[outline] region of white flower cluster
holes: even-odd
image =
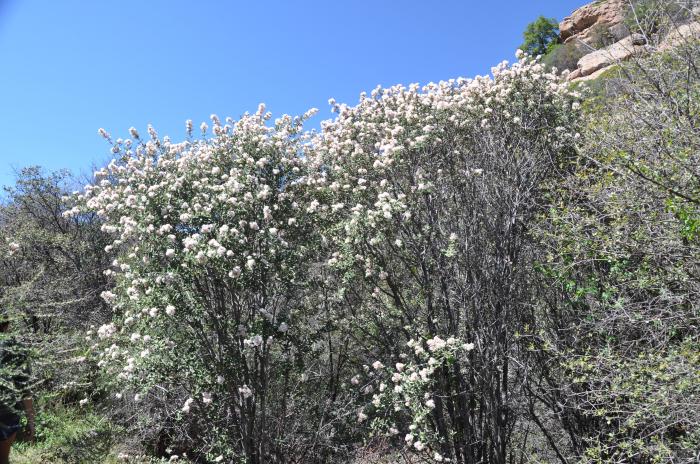
[[[214,138],[174,143],[162,138],[149,126],[149,140],[142,140],[135,128],[130,129],[131,140],[113,139],[103,131],[99,132],[114,145],[115,159],[95,173],[95,182],[77,196],[76,206],[64,214],[70,216],[95,211],[103,220],[102,230],[113,238],[106,251],[117,254],[106,274],[115,281],[114,288],[101,294],[103,300],[114,308],[115,320],[96,331],[100,340],[111,340],[101,353],[100,366],[112,369],[117,378],[138,384],[150,378],[152,363],[178,356],[174,349],[181,341],[190,342],[183,328],[193,324],[212,328],[214,307],[205,305],[197,294],[198,272],[206,272],[234,292],[260,292],[262,279],[280,272],[293,282],[296,275],[308,266],[298,259],[316,223],[327,208],[311,194],[316,179],[308,174],[308,162],[302,151],[312,135],[303,132],[303,118],[282,117],[269,126],[270,114],[263,111],[222,125],[217,116],[212,116]],[[274,307],[260,307],[241,320],[233,334],[243,346],[257,350],[267,350],[274,339],[287,336],[291,320],[289,311]],[[249,329],[262,323],[270,327],[264,338],[259,332],[248,335]],[[241,386],[244,398],[251,395],[249,387]]]
[[[557,127],[548,134],[546,142],[552,152],[573,142],[576,135],[558,125],[576,112],[578,95],[554,72],[548,72],[543,65],[527,56],[520,56],[520,61],[510,66],[505,62],[492,69],[492,76],[479,76],[474,79],[455,79],[420,86],[416,84],[374,89],[370,96],[363,94],[355,107],[332,103],[339,116],[334,120],[323,124],[323,131],[315,137],[309,158],[318,171],[316,185],[341,223],[336,241],[337,249],[328,262],[332,266],[354,265],[365,269],[366,278],[386,271],[378,268],[367,253],[383,247],[391,253],[416,253],[407,246],[406,231],[415,230],[415,215],[431,197],[434,201],[445,187],[447,170],[458,171],[446,182],[477,182],[491,174],[478,165],[468,151],[469,141],[479,137],[488,140],[490,131],[499,130],[511,134],[530,133],[543,117]],[[460,145],[460,137],[464,139],[465,151]],[[444,242],[457,239],[454,234]]]
[[[16,252],[20,250],[21,247],[19,243],[15,242],[10,242],[8,245],[8,256],[13,256]]]
[[[358,413],[357,422],[363,422],[369,419],[368,411],[373,411],[380,417],[409,418],[410,424],[404,438],[406,445],[416,451],[430,453],[439,463],[442,456],[434,449],[440,449],[436,440],[436,433],[429,418],[430,413],[436,406],[434,373],[437,368],[453,359],[474,349],[474,343],[463,343],[453,337],[442,338],[438,335],[421,342],[413,338],[406,343],[419,363],[399,362],[394,364],[394,369],[388,369],[378,360],[372,366],[373,370],[366,370],[369,376],[368,383],[362,389],[363,394],[372,394],[371,408],[363,408]],[[388,428],[389,435],[395,435],[401,432],[396,424]],[[353,377],[351,384],[360,385],[360,375]]]

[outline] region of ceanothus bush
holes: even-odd
[[[492,76],[375,89],[354,107],[331,102],[338,115],[314,140],[312,157],[332,219],[328,237],[332,254],[326,264],[339,273],[339,295],[352,309],[345,314],[366,365],[419,365],[425,362],[415,352],[401,353],[401,347],[410,340],[420,344],[438,338],[474,347],[456,353],[450,362],[435,357],[430,380],[417,398],[405,399],[408,405],[419,404],[427,394],[435,404],[430,410],[398,408],[392,418],[384,409],[376,412],[381,421],[410,439],[404,445],[428,458],[456,462],[507,462],[510,434],[517,425],[518,390],[522,388],[518,362],[518,335],[527,332],[534,305],[531,287],[532,253],[527,227],[543,204],[542,182],[558,171],[575,152],[579,97],[557,73],[519,52],[520,61],[510,66],[505,62],[492,70]],[[358,418],[364,422],[384,401],[373,388],[360,387],[368,406],[359,406]],[[421,440],[416,442],[412,428],[421,423]]]
[[[179,144],[161,138],[149,127],[150,140],[142,140],[133,128],[132,139],[113,141],[115,160],[95,174],[96,181],[81,194],[82,205],[69,212],[76,215],[82,209],[96,211],[104,220],[103,230],[115,238],[107,250],[117,255],[107,273],[114,281],[114,288],[102,296],[114,307],[115,321],[98,329],[100,363],[108,377],[121,386],[120,396],[143,402],[151,396],[159,399],[169,418],[180,419],[199,435],[198,454],[227,459],[244,455],[250,463],[283,460],[290,451],[278,438],[305,414],[294,409],[306,407],[293,396],[303,381],[299,366],[304,364],[299,347],[305,344],[308,332],[303,297],[309,286],[323,210],[308,184],[308,164],[302,154],[309,137],[301,126],[313,111],[300,118],[283,117],[269,127],[263,104],[257,113],[223,125],[212,115],[214,137],[194,140],[188,123],[189,140]]]
[[[391,444],[435,461],[506,463],[511,432],[518,424],[513,413],[522,374],[518,362],[518,334],[526,332],[532,314],[527,224],[539,210],[540,186],[575,149],[578,97],[556,74],[525,55],[517,64],[494,67],[492,76],[374,90],[354,107],[331,102],[338,118],[323,123],[321,134],[304,132],[301,118],[283,117],[270,127],[264,109],[223,126],[212,116],[214,137],[175,144],[149,128],[150,140],[143,141],[133,129],[131,140],[114,140],[115,161],[96,173],[95,185],[87,186],[74,215],[84,210],[97,211],[115,242],[107,248],[117,256],[107,274],[114,279],[114,289],[103,296],[114,307],[115,321],[98,329],[96,349],[105,373],[136,401],[157,398],[168,419],[188,426],[199,455],[216,461],[242,459],[249,463],[328,460],[321,450],[355,446],[354,440],[388,435]]]

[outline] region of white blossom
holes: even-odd
[[[190,397],[190,398],[187,399],[181,409],[182,412],[185,413],[189,413],[191,409],[192,404],[194,401],[194,399]]]

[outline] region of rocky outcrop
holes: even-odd
[[[611,68],[607,67],[604,67],[586,76],[581,76],[574,79],[573,80],[577,82],[584,82],[596,79],[602,75]]]
[[[619,61],[626,60],[635,55],[643,53],[647,50],[644,37],[635,33],[607,47],[597,50],[582,57],[578,62],[578,69],[579,73],[572,79],[588,76]]]
[[[605,33],[619,40],[628,34],[624,21],[627,9],[627,0],[599,0],[577,9],[559,24],[561,41],[566,42],[573,40],[577,40],[592,46],[594,41],[598,40],[597,34]]]
[[[572,81],[582,81],[594,79],[602,74],[609,66],[653,50],[668,50],[690,39],[700,39],[700,6],[694,9],[688,22],[680,25],[660,41],[656,41],[656,47],[652,48],[643,34],[631,34],[624,22],[629,10],[629,0],[597,0],[578,9],[560,23],[560,40],[566,44],[575,44],[579,50],[588,51],[578,61],[577,68],[569,74],[568,79]]]
[[[695,21],[685,24],[679,26],[664,38],[659,46],[659,50],[663,51],[680,45],[689,40],[700,38],[700,22]],[[700,15],[700,11],[698,11],[698,15]]]

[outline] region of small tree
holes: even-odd
[[[559,40],[559,28],[557,20],[553,18],[548,18],[541,16],[529,24],[523,34],[524,41],[520,48],[523,51],[534,56],[547,54],[551,49]]]
[[[75,329],[87,329],[89,325],[100,323],[110,316],[109,309],[99,296],[107,284],[107,278],[100,272],[108,263],[105,248],[108,238],[100,229],[101,223],[95,215],[82,215],[66,219],[61,214],[71,207],[70,200],[66,195],[77,180],[65,171],[46,173],[39,167],[26,167],[19,172],[14,186],[6,187],[4,201],[0,207],[0,307],[14,318],[13,329],[23,333],[23,338],[35,351],[36,359],[32,367],[33,373],[44,389],[52,389],[59,385],[64,386],[60,397],[67,401],[76,400],[81,393],[64,385],[77,385],[76,375],[86,364],[64,361],[74,356],[84,343],[82,332],[76,334]]]

